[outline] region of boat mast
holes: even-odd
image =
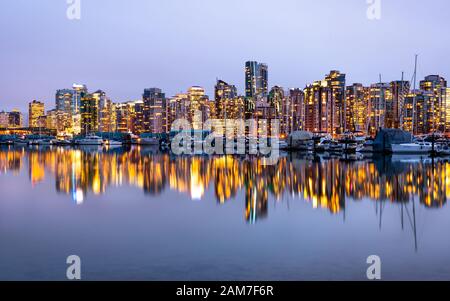
[[[403,130],[404,128],[403,123],[404,115],[404,72],[402,71],[400,95],[397,95],[398,101],[399,103],[397,104],[399,108],[398,108],[400,112],[399,124],[399,128]]]
[[[383,75],[379,74],[379,82],[380,96],[378,104],[379,124],[379,125],[381,128],[385,128],[385,122],[386,106],[386,102],[383,84],[382,83],[382,76]],[[382,103],[383,113],[382,115],[380,107]]]
[[[414,136],[415,129],[416,123],[415,125],[416,103],[416,95],[417,97],[416,90],[416,86],[417,70],[417,66],[418,56],[416,53],[415,58],[415,64],[413,78],[413,99],[412,118],[412,122],[411,131]]]

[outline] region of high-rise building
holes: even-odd
[[[291,132],[294,131],[304,130],[305,105],[304,98],[304,94],[302,90],[298,88],[293,88],[295,89],[290,89],[289,93],[291,108]]]
[[[420,82],[420,86],[421,90],[432,93],[433,97],[428,105],[432,115],[433,121],[432,131],[445,132],[445,120],[446,118],[445,103],[447,83],[445,79],[438,75],[430,75],[426,76],[424,80]]]
[[[167,129],[166,106],[166,101],[165,94],[158,88],[152,88],[148,89],[145,89],[143,96],[144,109],[143,113],[144,121],[143,131],[156,134],[165,133]]]
[[[276,119],[279,121],[280,129],[279,129],[281,136],[286,137],[290,133],[291,129],[291,116],[292,110],[289,95],[285,92],[283,88],[278,86],[274,86],[269,92],[268,101],[269,106],[273,109],[271,111],[273,114],[273,116],[267,116],[271,119]]]
[[[91,94],[93,98],[95,98],[98,105],[98,130],[101,132],[113,132],[115,127],[114,114],[113,108],[111,100],[104,91],[99,90]]]
[[[369,114],[369,121],[368,130],[370,135],[375,135],[380,128],[386,128],[386,123],[385,121],[387,104],[392,102],[392,97],[391,88],[390,84],[386,83],[379,83],[370,85],[370,92],[368,108]]]
[[[434,116],[432,108],[433,104],[435,98],[433,92],[429,91],[419,90],[412,90],[405,98],[405,107],[403,121],[403,129],[412,133],[416,135],[428,134],[434,131],[433,130],[435,125]]]
[[[231,118],[227,114],[231,100],[237,97],[237,91],[236,87],[225,82],[226,81],[218,80],[215,87],[215,112],[214,116],[218,119],[224,119]]]
[[[274,110],[275,116],[272,116],[275,118],[280,118],[283,110],[283,103],[285,95],[283,88],[278,86],[274,86],[270,91],[269,94],[268,99],[270,106],[275,109]]]
[[[6,111],[1,111],[0,114],[0,128],[8,128],[9,126],[9,113],[5,112]]]
[[[325,80],[315,82],[311,85],[306,87],[304,91],[305,95],[305,130],[330,134],[334,136],[340,134],[341,134],[347,130],[347,120],[346,111],[347,113],[345,94],[345,74],[343,74],[338,71],[331,71],[330,74],[326,75]]]
[[[350,86],[347,86],[346,91],[346,124],[347,130],[354,132],[357,131],[367,134],[368,126],[367,122],[368,118],[369,89],[360,84],[361,83],[356,83]]]
[[[207,95],[205,95],[205,90],[201,87],[197,86],[189,87],[187,95],[190,107],[189,108],[188,119],[191,123],[193,129],[198,130],[202,129],[204,122],[210,118],[210,104],[209,99]]]
[[[328,102],[329,100],[328,109],[328,121],[329,133],[333,134],[341,134],[347,130],[346,117],[345,97],[346,79],[346,75],[339,72],[340,71],[332,70],[329,75],[324,78],[327,84],[329,95]]]
[[[133,101],[129,103],[129,111],[131,119],[130,122],[129,128],[133,133],[138,134],[144,133],[144,118],[145,106],[144,101],[140,100],[136,100],[138,101]]]
[[[9,113],[9,127],[12,128],[19,128],[23,127],[23,116],[21,112],[19,110],[15,109]]]
[[[189,120],[190,105],[189,102],[188,95],[184,93],[180,93],[171,98],[169,102],[169,124],[172,124],[174,120],[180,119],[184,119]]]
[[[74,84],[73,87],[73,96],[71,106],[72,110],[72,114],[77,115],[75,114],[80,114],[81,106],[81,101],[82,99],[88,92],[86,85],[78,84]]]
[[[327,83],[323,81],[315,81],[314,83],[305,87],[304,92],[305,113],[304,124],[304,130],[312,132],[327,132],[326,122],[325,121],[326,109],[327,97],[325,97],[327,94],[326,89]]]
[[[91,94],[85,94],[81,99],[80,107],[81,121],[80,125],[82,134],[85,135],[99,131],[98,130],[99,102],[98,104],[99,99]]]
[[[122,133],[126,133],[130,130],[130,123],[131,117],[130,115],[129,104],[123,103],[117,103],[119,104],[115,104],[116,126],[116,131]]]
[[[445,106],[446,116],[446,132],[448,133],[450,130],[450,88],[446,88]]]
[[[57,111],[60,111],[72,114],[73,110],[72,111],[72,107],[74,100],[74,90],[68,89],[61,89],[56,91],[55,98],[55,107]]]
[[[245,65],[245,79],[246,97],[264,97],[268,95],[268,65],[254,61],[248,61]]]
[[[47,111],[46,118],[46,122],[45,127],[48,129],[52,130],[56,130],[58,129],[58,125],[57,114],[59,112],[55,109]]]
[[[392,96],[390,100],[386,102],[386,107],[385,128],[401,128],[403,123],[404,109],[404,99],[409,92],[410,88],[410,83],[407,81],[394,81],[390,83]]]
[[[41,117],[45,115],[45,112],[44,103],[40,102],[36,100],[33,100],[33,101],[29,103],[29,127],[31,128],[35,128],[40,127],[39,120]]]

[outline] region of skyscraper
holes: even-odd
[[[327,84],[329,95],[328,102],[329,100],[328,109],[328,122],[329,132],[333,134],[341,134],[347,130],[346,117],[347,109],[346,111],[345,100],[346,75],[341,73],[336,70],[332,70],[329,75],[324,78]]]
[[[246,97],[266,97],[268,94],[268,65],[254,61],[248,61],[245,65],[245,79]]]
[[[39,119],[43,116],[45,116],[45,114],[44,103],[40,102],[36,100],[33,100],[33,101],[29,103],[29,127],[31,128],[35,128],[40,127]]]
[[[73,97],[71,106],[72,108],[72,112],[74,115],[80,113],[81,104],[81,100],[88,92],[86,85],[74,84],[73,87]]]
[[[115,127],[114,123],[113,114],[113,109],[111,99],[107,96],[105,92],[100,89],[92,94],[92,97],[95,98],[98,105],[98,130],[101,132],[113,132]]]
[[[408,131],[416,135],[428,134],[432,132],[435,125],[434,115],[432,108],[432,104],[435,98],[433,93],[429,91],[419,90],[412,90],[405,98],[405,106],[403,122],[403,126],[404,130]]]
[[[385,120],[387,104],[392,102],[392,97],[391,88],[390,84],[386,83],[379,83],[370,85],[370,94],[368,107],[369,113],[369,135],[375,135],[379,128],[385,128],[386,126]]]
[[[347,86],[346,91],[346,122],[347,130],[354,132],[359,131],[363,132],[367,135],[368,125],[367,123],[368,117],[369,89],[365,87],[359,83],[354,83],[353,85]]]
[[[446,130],[444,130],[448,133],[450,130],[450,88],[447,87],[446,90],[445,104],[446,118]]]
[[[315,81],[314,83],[305,87],[304,91],[305,113],[305,117],[304,130],[312,132],[327,132],[326,120],[327,94],[327,83],[323,81]]]
[[[237,97],[237,91],[236,87],[225,82],[226,81],[218,80],[215,86],[215,117],[218,119],[226,119],[231,117],[227,113],[228,105],[230,104],[231,100]]]
[[[205,94],[205,90],[201,87],[197,86],[193,86],[188,89],[187,97],[188,97],[189,106],[188,119],[191,123],[194,130],[199,130],[203,128],[203,123],[210,118],[210,108],[209,99],[207,95]]]
[[[407,81],[394,81],[390,83],[391,88],[392,100],[391,102],[387,102],[386,111],[386,119],[385,124],[387,128],[401,128],[403,124],[404,110],[404,99],[408,94],[410,90],[410,83]]]
[[[150,88],[144,90],[143,96],[144,110],[143,114],[144,120],[143,131],[156,134],[165,133],[167,128],[166,107],[166,101],[165,94],[158,88]]]
[[[68,113],[72,114],[72,107],[74,96],[74,90],[68,89],[61,89],[56,91],[55,98],[55,107],[57,111],[65,112]]]
[[[1,111],[0,114],[0,128],[8,128],[9,126],[9,113],[5,112],[6,111]]]
[[[9,127],[12,128],[19,128],[23,126],[23,116],[21,112],[19,110],[15,109],[9,113]]]
[[[341,134],[347,130],[347,126],[346,122],[347,118],[346,114],[347,110],[345,102],[345,75],[335,70],[330,72],[330,74],[326,75],[325,80],[315,82],[311,85],[305,88],[305,130],[316,132],[321,132],[330,134],[334,136],[340,134]]]
[[[85,135],[98,131],[98,118],[99,114],[98,110],[99,106],[99,99],[92,94],[85,94],[81,99],[80,107],[81,121],[81,133]]]
[[[424,80],[420,82],[420,86],[421,90],[432,93],[433,97],[428,105],[432,115],[433,121],[432,131],[436,131],[445,132],[445,118],[446,114],[445,110],[446,94],[447,83],[445,79],[438,75],[430,75],[426,76]]]
[[[289,94],[292,114],[291,115],[291,132],[296,131],[303,130],[304,128],[305,106],[304,98],[304,94],[302,90],[298,88],[293,88],[295,89],[290,89]]]

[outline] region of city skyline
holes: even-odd
[[[236,63],[249,59],[267,63],[271,68],[269,86],[302,87],[331,70],[340,70],[348,75],[347,81],[368,85],[377,81],[380,73],[386,81],[399,80],[402,70],[408,80],[412,74],[414,53],[420,54],[418,79],[430,74],[439,74],[448,78],[448,44],[440,36],[439,28],[446,27],[445,1],[436,0],[426,3],[406,1],[383,1],[381,20],[371,21],[366,16],[367,2],[354,0],[345,4],[328,1],[282,1],[278,3],[261,1],[229,2],[227,6],[218,6],[215,2],[191,1],[187,4],[177,1],[177,5],[164,4],[158,5],[158,14],[151,14],[153,6],[143,1],[127,7],[118,1],[83,3],[82,20],[70,22],[64,13],[68,5],[44,0],[37,4],[16,0],[1,12],[1,24],[11,29],[0,34],[0,38],[11,43],[2,43],[2,57],[0,61],[7,71],[0,78],[5,85],[0,94],[1,108],[9,111],[15,108],[25,111],[27,102],[36,99],[47,103],[53,99],[53,90],[81,81],[89,87],[100,87],[110,93],[111,98],[118,102],[140,98],[141,87],[158,86],[168,95],[174,95],[194,84],[205,87],[207,95],[213,95],[214,79],[219,78],[236,85],[239,92],[245,90],[241,65]],[[225,30],[232,32],[233,42],[224,44],[222,36],[215,33]],[[251,41],[247,38],[249,21],[257,22],[260,30],[251,31]],[[330,31],[330,23],[340,24],[339,30]],[[26,19],[36,26],[32,28],[20,23]],[[418,43],[415,37],[423,37],[428,43]],[[259,19],[271,18],[270,26]],[[98,17],[104,21],[95,26]],[[136,20],[132,22],[122,22],[126,19]],[[61,43],[52,43],[55,39]],[[181,42],[185,47],[178,47]]]
[[[301,130],[317,133],[327,133],[333,136],[340,135],[348,131],[374,136],[380,128],[397,128],[406,130],[416,135],[450,131],[450,89],[445,78],[439,75],[426,75],[423,80],[414,75],[411,82],[404,79],[385,82],[380,81],[366,86],[360,83],[348,83],[346,74],[333,69],[321,79],[313,81],[303,88],[285,88],[268,84],[269,65],[254,61],[245,61],[245,91],[241,94],[234,85],[216,77],[215,94],[210,98],[203,87],[191,86],[184,92],[168,97],[162,89],[154,87],[144,89],[141,99],[118,102],[111,98],[109,93],[101,89],[90,92],[86,84],[73,84],[72,88],[64,88],[56,90],[54,104],[45,109],[45,102],[34,100],[29,102],[27,115],[15,111],[9,112],[1,111],[0,128],[7,129],[21,128],[27,126],[32,133],[43,128],[64,136],[102,132],[113,132],[141,134],[146,133],[157,134],[170,133],[174,120],[187,119],[194,129],[201,130],[205,121],[209,119],[245,119],[268,120],[279,119],[281,128],[280,137],[286,138],[292,132]],[[196,117],[197,112],[201,112],[201,117]]]
[[[246,74],[246,67],[244,66],[241,71],[245,76],[238,82],[233,82],[220,77],[216,77],[211,87],[202,85],[194,84],[179,88],[175,94],[165,93],[166,98],[173,98],[180,94],[185,93],[186,90],[192,87],[200,87],[204,89],[207,96],[213,101],[215,96],[215,87],[218,80],[233,85],[236,89],[238,96],[247,96],[247,89],[245,88],[247,81]],[[374,84],[380,83],[380,75],[383,83],[401,82],[401,77],[404,76],[403,80],[411,85],[409,89],[413,89],[413,76],[414,70],[409,77],[407,72],[400,72],[399,77],[390,78],[382,77],[382,74],[378,74],[376,78],[372,82],[352,81],[347,80],[350,74],[343,70],[329,69],[321,75],[334,71],[343,72],[346,77],[346,87],[350,87],[356,84],[361,84],[362,86],[369,87]],[[30,102],[37,101],[44,103],[46,107],[55,105],[55,92],[47,99],[42,99],[35,97],[25,100],[14,105],[9,106],[2,103],[2,107],[0,107],[0,111],[10,112],[18,110],[26,114]],[[110,91],[101,87],[94,87],[92,91],[106,91],[114,103],[123,103],[142,100],[142,90],[155,88],[166,92],[163,88],[156,88],[156,85],[149,85],[140,89],[137,97],[124,97],[124,99],[117,99],[111,96],[115,94],[114,90]],[[267,86],[267,92],[265,92],[264,97],[268,97],[268,92],[274,87],[279,87],[287,91],[291,89],[299,89],[304,90],[313,84],[318,79],[311,79],[303,85],[297,86],[288,86],[277,84],[272,84],[268,75]],[[62,90],[63,91],[71,87],[82,86],[85,88],[91,88],[89,84],[82,80],[71,83],[69,83],[62,87],[57,87],[54,91]],[[428,76],[440,76],[445,79],[449,78],[444,74],[433,72],[421,75],[420,69],[418,69],[417,74],[416,88],[419,89],[419,84],[420,80]],[[266,63],[253,60],[247,60],[246,63],[253,62],[263,65],[269,69],[269,75],[271,71],[270,65]],[[414,69],[414,55],[411,59],[412,65],[412,71]],[[28,120],[28,115],[23,116]]]

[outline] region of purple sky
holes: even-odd
[[[449,77],[450,40],[447,35],[450,25],[448,0],[382,0],[381,21],[369,21],[366,15],[367,5],[366,0],[168,0],[82,0],[81,21],[71,21],[66,18],[67,0],[3,0],[0,12],[0,110],[25,109],[28,102],[33,99],[45,100],[48,109],[54,105],[55,89],[69,87],[74,83],[85,83],[91,91],[103,88],[114,101],[139,99],[145,87],[161,87],[169,97],[194,85],[204,86],[211,96],[216,76],[237,86],[243,94],[245,60],[256,60],[269,64],[269,84],[303,88],[307,83],[320,79],[332,68],[347,73],[347,83],[360,82],[367,84],[378,81],[378,74],[382,72],[384,81],[399,79],[403,70],[406,74],[405,78],[410,79],[412,74],[414,54],[419,53],[419,79],[428,74],[438,74]]]

